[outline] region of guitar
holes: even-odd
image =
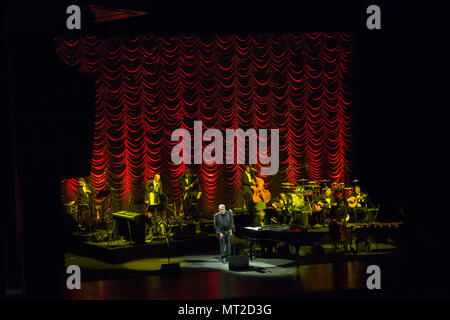
[[[185,199],[186,199],[186,197],[191,188],[200,180],[198,178],[196,179],[184,190],[183,190],[182,194],[182,198]]]
[[[254,193],[253,196],[253,201],[254,203],[263,202],[267,203],[271,200],[271,195],[269,191],[265,189],[264,188],[264,180],[261,178],[257,177],[253,179],[254,186],[250,186]]]
[[[320,212],[325,206],[328,206],[328,203],[326,202],[322,202],[324,201],[320,200],[315,203],[314,204],[314,210],[315,208],[316,212]],[[331,206],[337,206],[337,203],[331,203]]]
[[[362,196],[361,194],[359,201],[355,195],[351,195],[348,199],[347,197],[347,203],[350,208],[354,208],[357,207],[358,203],[363,201],[366,198],[367,194],[363,194]]]

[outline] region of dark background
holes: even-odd
[[[82,35],[159,34],[180,34],[344,31],[353,33],[352,116],[351,176],[361,180],[362,189],[371,194],[373,201],[380,204],[386,218],[410,220],[412,227],[411,248],[419,236],[430,256],[438,254],[447,261],[448,206],[447,133],[449,115],[447,97],[448,71],[445,50],[447,39],[443,6],[439,0],[413,4],[408,1],[362,1],[358,4],[336,1],[295,2],[291,1],[162,1],[147,2],[131,1],[93,1],[89,2],[113,7],[148,11],[150,15],[94,25],[85,4],[78,2],[16,2],[3,5],[4,23],[2,60],[6,84],[2,102],[5,106],[4,133],[7,159],[4,169],[7,184],[4,218],[2,254],[8,263],[2,267],[13,284],[18,284],[25,279],[26,296],[32,298],[58,297],[60,285],[58,274],[62,276],[64,245],[59,217],[59,182],[62,178],[89,175],[94,111],[94,81],[61,64],[56,59],[54,37],[60,35],[77,37]],[[70,4],[81,4],[83,20],[81,32],[65,30],[65,9]],[[366,7],[375,3],[381,7],[381,30],[367,30],[366,25]],[[17,255],[23,247],[25,268],[22,273]],[[70,136],[58,134],[63,128],[75,133]]]

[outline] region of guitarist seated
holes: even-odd
[[[361,219],[358,219],[358,215],[365,215],[367,211],[368,203],[369,205],[368,195],[364,193],[361,193],[361,190],[359,186],[355,186],[354,191],[354,193],[350,194],[346,199],[348,206],[351,210],[351,216],[352,222],[357,222]]]
[[[284,193],[280,193],[280,196],[273,201],[272,205],[279,214],[282,222],[284,224],[289,223],[288,218],[290,214],[290,210],[292,206],[292,198],[288,196]]]
[[[325,188],[325,193],[314,201],[314,211],[312,215],[312,224],[325,225],[328,221],[331,214],[331,210],[337,208],[337,200],[332,196],[331,189]]]

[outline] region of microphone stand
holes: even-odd
[[[171,231],[171,228],[170,223],[167,218],[167,213],[165,210],[163,220],[166,222],[168,230],[166,230],[166,235],[165,239],[167,244],[168,250],[167,248],[168,262],[167,264],[162,264],[161,267],[161,274],[163,275],[174,274],[178,274],[180,271],[180,264],[178,263],[171,263],[170,260],[171,255],[170,252],[170,243],[169,239]]]

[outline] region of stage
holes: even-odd
[[[447,199],[449,191],[448,160],[440,155],[447,142],[448,98],[444,33],[445,11],[436,0],[427,6],[403,2],[349,4],[333,2],[179,2],[165,1],[124,3],[112,0],[103,6],[97,3],[43,5],[39,3],[7,2],[4,7],[5,30],[3,39],[6,88],[4,103],[6,201],[1,236],[0,292],[26,299],[250,299],[254,298],[295,299],[383,298],[388,299],[450,297],[448,275],[448,204],[429,201],[430,197]],[[235,253],[249,258],[249,270],[231,271],[221,260],[229,255],[230,239]],[[380,266],[381,289],[368,290],[368,266]],[[83,289],[69,290],[70,266],[80,267]],[[168,275],[160,270],[168,261],[179,263],[180,273]]]
[[[253,215],[239,214],[235,216],[236,226],[236,232],[232,238],[233,255],[243,254],[253,258],[270,255],[274,258],[280,257],[295,260],[299,265],[313,263],[319,261],[334,261],[338,259],[351,260],[359,256],[391,254],[402,249],[402,240],[409,227],[402,222],[348,223],[345,228],[345,234],[347,238],[337,242],[327,226],[269,225],[257,228],[250,227]],[[66,239],[67,247],[65,251],[115,264],[121,263],[135,259],[150,258],[162,258],[176,256],[182,254],[196,254],[217,252],[218,240],[215,234],[212,220],[202,219],[198,221],[187,221],[183,223],[170,224],[170,228],[164,236],[154,237],[149,233],[143,238],[141,243],[127,237],[127,233],[115,239],[110,239],[111,231],[97,229],[90,233],[75,232],[68,234]],[[281,229],[285,231],[273,231]]]
[[[244,299],[314,300],[319,299],[355,300],[371,298],[395,299],[416,298],[422,293],[419,288],[412,288],[407,292],[408,285],[407,278],[408,271],[402,274],[401,270],[405,262],[402,255],[372,255],[349,260],[334,258],[333,260],[304,264],[296,267],[293,259],[273,258],[258,258],[251,260],[249,269],[238,271],[230,271],[228,265],[221,262],[218,254],[183,255],[171,258],[170,263],[180,263],[181,270],[179,274],[162,276],[159,271],[162,264],[168,263],[166,258],[154,258],[138,259],[115,265],[66,253],[66,265],[77,264],[83,269],[81,290],[65,290],[64,299],[75,300],[83,299],[102,300],[189,300]],[[378,264],[383,270],[382,286],[383,294],[368,290],[366,285],[367,275],[366,270],[368,265]],[[440,293],[436,291],[426,293],[431,297]]]

